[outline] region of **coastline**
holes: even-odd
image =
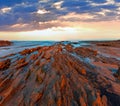
[[[96,42],[91,42],[90,40],[89,45],[76,46],[72,44],[79,45],[80,42],[69,42],[64,44],[64,42],[59,42],[52,45],[44,46],[39,46],[32,48],[26,48],[26,49],[13,54],[8,55],[0,58],[0,105],[5,105],[9,104],[10,106],[21,105],[38,105],[42,106],[49,105],[55,105],[59,106],[66,105],[64,106],[78,105],[85,106],[89,105],[94,106],[98,105],[101,106],[108,106],[106,105],[119,106],[120,104],[120,77],[119,73],[120,61],[120,41],[114,41],[106,42],[108,41]]]

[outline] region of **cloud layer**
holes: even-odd
[[[72,25],[72,23],[85,22],[93,22],[112,21],[119,21],[120,19],[120,0],[58,0],[60,1],[56,0],[0,0],[0,30],[3,31],[24,31],[39,30],[51,28],[56,27],[64,27],[64,26],[68,27]]]

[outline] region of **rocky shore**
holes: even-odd
[[[12,42],[8,41],[6,41],[0,40],[0,47],[4,46],[8,46],[12,45]]]
[[[51,46],[38,47],[30,49],[26,49],[18,53],[8,55],[0,58],[0,106],[120,106],[120,41],[113,41],[111,42],[91,42],[91,45],[79,47],[74,47],[70,44],[65,45],[60,42]]]

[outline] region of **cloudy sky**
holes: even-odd
[[[116,39],[120,39],[120,0],[0,0],[0,39],[9,40],[91,40],[98,39],[96,40]]]

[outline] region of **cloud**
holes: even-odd
[[[58,1],[60,2],[55,2],[52,6],[59,10],[63,9],[61,8],[62,4],[64,1]]]
[[[8,8],[4,8],[0,9],[0,12],[4,14],[5,13],[9,12],[11,9],[9,6]]]
[[[44,9],[42,10],[40,9],[36,12],[39,14],[45,14],[50,12],[48,11],[47,11]]]
[[[0,0],[0,30],[3,31],[15,31],[26,30],[44,29],[62,26],[60,27],[66,26],[66,23],[71,22],[96,22],[107,21],[120,20],[120,0],[58,0],[60,1],[56,0]],[[64,23],[62,22],[63,20],[64,22]]]

